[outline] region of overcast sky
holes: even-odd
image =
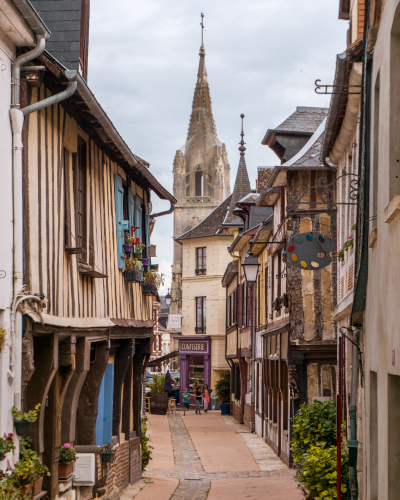
[[[206,61],[214,115],[219,139],[226,144],[231,170],[231,189],[234,183],[239,157],[237,148],[240,137],[240,114],[245,113],[246,162],[251,182],[255,188],[257,166],[277,165],[277,158],[261,141],[267,129],[275,127],[296,110],[296,106],[313,106],[328,107],[330,97],[314,94],[314,80],[321,79],[322,83],[333,84],[336,54],[345,50],[347,22],[338,20],[338,0],[112,0],[91,1],[88,84],[131,150],[150,163],[151,172],[172,193],[173,187],[172,168],[175,152],[185,143],[199,60],[200,34],[200,12],[204,13]],[[169,275],[162,294],[169,285],[173,250],[173,215],[158,218],[151,240],[157,245],[157,260],[161,270]],[[153,195],[154,212],[167,209],[170,205]]]

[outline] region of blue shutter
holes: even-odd
[[[104,412],[104,376],[101,384],[98,401],[98,412],[96,422],[96,445],[101,446],[103,446],[103,434]]]
[[[129,228],[129,221],[123,221],[123,197],[124,191],[122,183],[122,178],[117,174],[114,175],[115,185],[115,194],[116,216],[116,234],[118,262],[118,268],[123,269],[125,268],[124,252],[123,251],[124,238],[123,236],[124,230]]]
[[[136,237],[138,237],[142,242],[142,199],[137,195],[135,195],[135,213],[134,215],[135,219],[135,223],[134,225],[140,228],[136,230]]]
[[[104,380],[104,412],[103,435],[103,444],[110,444],[112,440],[112,428],[113,406],[113,398],[114,376],[114,364],[108,364],[106,368],[103,380]]]
[[[150,236],[149,217],[149,209],[147,205],[146,204],[145,211],[145,230],[146,240],[145,242],[147,250],[146,254],[148,258],[149,256]]]

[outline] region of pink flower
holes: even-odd
[[[65,448],[70,448],[70,444],[66,443],[63,445]]]
[[[353,239],[353,236],[349,236],[348,239]]]

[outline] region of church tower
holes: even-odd
[[[202,24],[202,42],[199,55],[200,59],[186,144],[176,152],[173,166],[174,184],[174,196],[177,200],[174,212],[174,239],[197,225],[230,195],[230,168],[225,145],[220,142],[217,136],[213,115],[205,61],[205,50],[203,42],[203,21]],[[181,245],[174,241],[174,260],[172,268],[172,286],[171,293],[172,297],[171,314],[177,314],[181,307],[181,266],[182,254]]]

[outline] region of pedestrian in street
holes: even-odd
[[[196,405],[196,415],[198,411],[198,413],[201,414],[201,407],[202,391],[202,387],[199,383],[198,380],[195,384],[194,389]]]
[[[182,395],[184,406],[184,416],[185,414],[186,408],[189,412],[189,404],[191,395],[188,388],[186,388],[184,393]]]
[[[208,384],[204,384],[202,394],[203,392],[204,406],[205,413],[207,413],[208,408],[210,403],[210,398],[212,390],[208,388]]]

